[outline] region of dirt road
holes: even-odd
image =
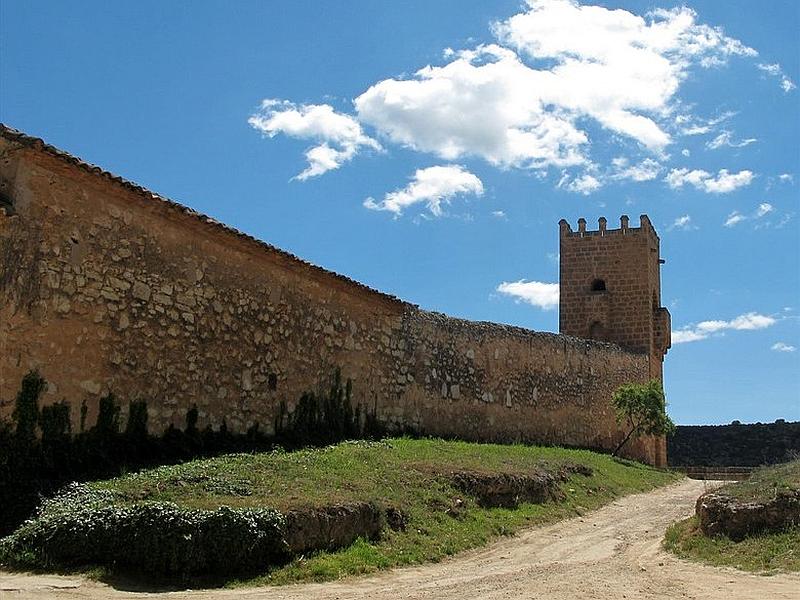
[[[703,481],[685,480],[678,484],[649,493],[627,497],[584,517],[529,530],[480,550],[469,552],[439,564],[399,569],[371,577],[324,584],[299,585],[291,587],[171,592],[162,594],[125,592],[77,577],[37,576],[0,573],[0,598],[93,599],[110,598],[182,600],[209,600],[218,598],[234,600],[276,599],[319,600],[369,599],[375,600],[426,599],[540,599],[555,600],[600,599],[606,600],[672,598],[743,600],[800,599],[800,575],[760,576],[685,562],[663,552],[659,547],[665,530],[670,523],[692,513],[695,500],[706,487]]]

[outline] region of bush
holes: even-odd
[[[279,512],[269,509],[233,509],[225,506],[215,510],[189,510],[167,502],[150,502],[127,505],[115,504],[112,492],[93,489],[81,484],[71,484],[53,499],[45,501],[35,517],[26,522],[13,534],[0,542],[0,561],[21,567],[60,568],[94,564],[174,578],[185,578],[195,575],[230,575],[252,571],[285,561],[289,556],[285,540],[285,519]]]
[[[145,401],[130,402],[125,430],[121,433],[120,408],[113,393],[100,398],[96,423],[86,431],[87,406],[85,399],[80,405],[80,429],[78,435],[70,436],[70,405],[62,402],[39,409],[39,397],[46,387],[46,381],[36,370],[24,376],[13,414],[14,425],[0,420],[0,536],[11,532],[31,515],[41,495],[50,495],[66,483],[114,476],[123,471],[231,452],[270,450],[278,444],[288,448],[329,444],[347,439],[381,437],[384,432],[374,413],[353,409],[351,401],[352,385],[350,381],[343,383],[339,371],[335,373],[326,392],[304,394],[294,414],[287,414],[285,403],[281,403],[282,413],[276,424],[276,436],[267,436],[255,422],[244,435],[230,432],[224,419],[216,432],[209,424],[201,433],[197,426],[199,413],[195,405],[187,411],[184,431],[172,425],[159,437],[147,433],[147,406]],[[37,438],[37,427],[42,437]]]

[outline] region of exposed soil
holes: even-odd
[[[549,500],[558,501],[564,499],[564,495],[559,486],[559,480],[553,475],[545,472],[530,475],[498,474],[485,474],[466,471],[452,473],[451,480],[453,485],[464,493],[475,497],[481,507],[504,507],[511,508],[516,507],[522,502],[543,503]]]
[[[286,515],[286,540],[290,551],[295,555],[321,549],[334,549],[350,545],[359,537],[372,539],[378,536],[382,523],[382,510],[376,505],[364,502],[336,505],[318,509],[308,509],[289,511]]]
[[[645,494],[629,496],[595,512],[549,526],[531,529],[478,550],[465,553],[443,563],[398,569],[369,577],[322,584],[307,584],[288,587],[186,591],[168,593],[122,591],[83,578],[0,573],[0,598],[96,599],[115,598],[167,598],[171,600],[250,599],[345,599],[358,598],[383,600],[436,598],[458,600],[469,598],[494,599],[539,598],[548,600],[689,598],[730,600],[762,598],[795,600],[800,586],[800,574],[762,576],[686,562],[664,552],[659,546],[668,524],[693,514],[696,497],[710,489],[710,481],[685,480],[677,484]]]

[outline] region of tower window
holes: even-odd
[[[591,285],[591,291],[597,292],[598,291],[606,291],[606,282],[602,279],[594,279]]]
[[[14,206],[12,201],[10,197],[6,196],[4,193],[0,192],[0,208],[4,209],[7,215],[14,215]]]
[[[606,341],[606,330],[604,325],[599,321],[595,321],[590,325],[589,332],[589,339],[600,341]]]

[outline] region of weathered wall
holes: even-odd
[[[519,440],[608,448],[621,438],[610,404],[611,391],[623,382],[647,380],[648,357],[612,345],[491,324],[466,322],[427,312],[307,263],[230,229],[10,130],[0,131],[0,190],[10,214],[0,213],[0,409],[7,417],[21,377],[36,366],[50,383],[46,401],[70,400],[77,425],[79,403],[87,398],[91,424],[100,395],[112,390],[123,400],[147,399],[152,429],[182,424],[187,410],[197,403],[201,426],[226,419],[230,428],[240,431],[256,421],[269,430],[281,399],[292,405],[303,392],[323,384],[337,367],[354,382],[354,400],[373,409],[391,426],[472,439]],[[632,446],[629,454],[653,462],[656,444],[649,440]]]
[[[800,422],[777,421],[772,423],[689,426],[678,426],[674,435],[668,438],[669,465],[674,466],[747,466],[751,467],[788,461],[800,455]]]

